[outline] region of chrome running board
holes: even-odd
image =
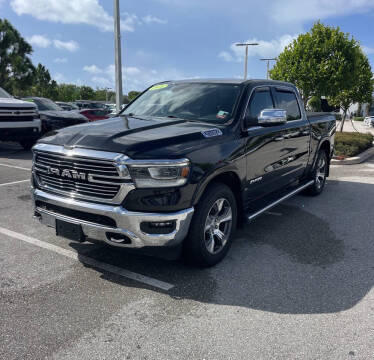
[[[289,193],[280,198],[261,209],[257,211],[256,212],[246,216],[247,220],[251,221],[263,213],[269,210],[284,201],[288,199],[310,186],[314,183],[314,180],[312,180],[301,186]]]

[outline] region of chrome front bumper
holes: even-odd
[[[35,213],[40,222],[48,226],[55,228],[57,219],[72,223],[81,225],[83,233],[87,239],[99,240],[104,241],[111,245],[130,248],[139,248],[147,246],[171,246],[180,244],[187,235],[194,210],[193,208],[186,209],[175,213],[153,213],[131,212],[118,205],[104,205],[80,201],[55,195],[36,189],[32,189],[32,194],[34,199]],[[82,212],[105,216],[114,220],[118,227],[111,227],[67,216],[36,206],[38,202],[44,203]],[[143,222],[166,222],[169,221],[175,221],[175,230],[167,234],[149,234],[141,230],[140,225]],[[125,236],[132,241],[130,244],[117,242],[107,234],[117,234]]]

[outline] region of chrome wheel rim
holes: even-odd
[[[324,157],[321,157],[318,161],[315,178],[315,182],[318,189],[320,189],[323,185],[325,181],[326,177],[326,162]]]
[[[220,198],[214,202],[208,213],[205,223],[204,234],[205,245],[208,252],[212,254],[216,254],[222,250],[225,246],[229,237],[231,232],[232,222],[232,209],[229,201],[224,198]]]

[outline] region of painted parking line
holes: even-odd
[[[27,180],[23,180],[11,182],[0,184],[0,187],[12,185],[21,183],[26,182],[30,182],[30,179],[25,179]]]
[[[13,168],[22,170],[31,171],[31,169],[30,168],[26,168],[12,165],[1,163],[0,162],[0,166]]]
[[[173,288],[174,285],[146,276],[126,270],[116,266],[105,263],[83,255],[78,254],[77,252],[66,249],[60,247],[25,235],[0,227],[0,233],[12,238],[14,238],[39,247],[45,249],[49,250],[64,256],[83,263],[97,268],[105,271],[111,273],[145,284],[167,291]]]

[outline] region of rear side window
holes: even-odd
[[[281,109],[286,110],[287,114],[287,120],[292,121],[292,120],[296,120],[301,118],[301,114],[297,99],[295,93],[291,91],[277,89],[275,92],[276,93],[277,107]]]
[[[254,92],[251,99],[247,112],[246,116],[248,120],[255,121],[257,121],[258,117],[260,114],[262,110],[274,108],[272,97],[269,89],[262,89]]]

